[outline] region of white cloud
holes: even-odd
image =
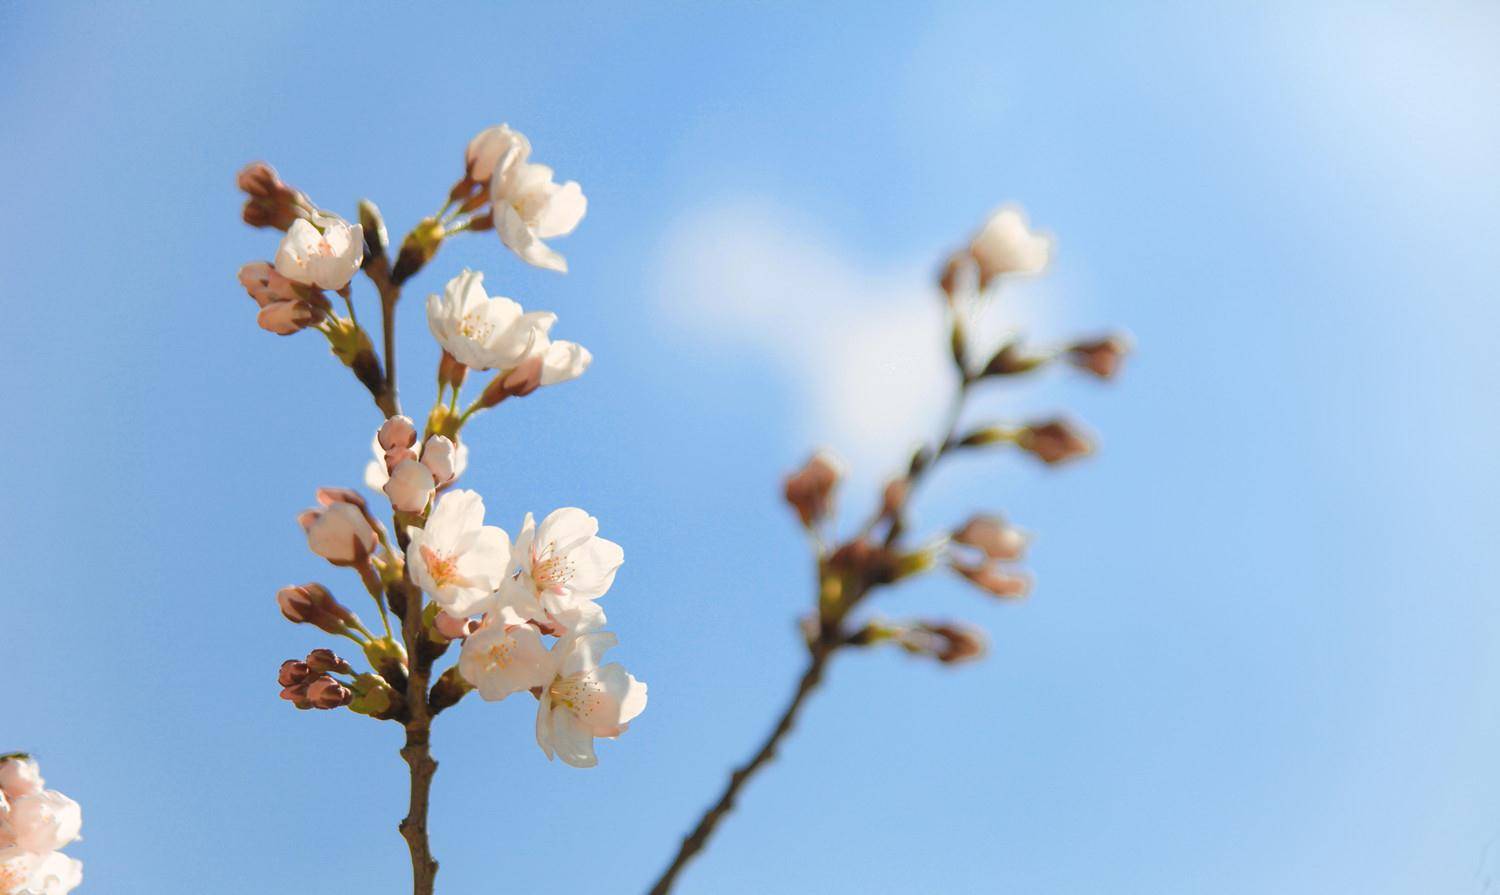
[[[872,481],[900,464],[913,444],[936,428],[951,391],[941,297],[933,283],[943,245],[923,246],[920,258],[883,261],[863,258],[784,207],[760,198],[718,202],[683,215],[665,236],[654,291],[666,316],[690,336],[766,359],[782,376],[782,385],[794,401],[796,446],[826,445],[853,463],[856,477]],[[1057,321],[1042,319],[1038,283],[1028,283],[986,316],[984,339],[995,339],[1006,326],[1032,330]],[[954,244],[968,234],[965,222],[956,226]]]

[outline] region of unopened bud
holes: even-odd
[[[324,648],[319,648],[310,652],[306,659],[306,666],[315,673],[324,673],[335,672],[345,674],[352,674],[352,669],[348,662],[338,656],[331,650]]]
[[[831,509],[834,491],[845,472],[845,464],[828,451],[819,451],[810,458],[803,467],[786,479],[784,485],[784,499],[793,507],[804,526],[811,527],[825,518]]]
[[[1130,348],[1128,340],[1119,334],[1100,339],[1076,343],[1068,347],[1068,356],[1069,362],[1101,379],[1108,380],[1115,376]]]
[[[916,630],[928,636],[928,643],[923,651],[945,664],[955,664],[981,658],[987,651],[986,639],[981,631],[972,627],[950,622],[924,622],[917,625]]]
[[[972,564],[953,562],[951,568],[977,586],[995,596],[1003,598],[1018,598],[1026,595],[1030,587],[1030,580],[1022,575],[1007,572],[989,563]]]
[[[437,633],[448,640],[457,640],[465,638],[477,630],[479,623],[473,619],[452,616],[445,612],[439,611],[435,617],[434,622],[434,627]]]
[[[278,674],[278,683],[283,687],[291,687],[305,682],[312,674],[310,667],[304,662],[296,660],[286,660],[280,667]]]
[[[436,714],[458,703],[474,687],[459,674],[459,667],[455,665],[446,670],[435,683],[429,695],[429,705],[432,713]]]
[[[313,625],[326,632],[333,634],[341,634],[356,623],[357,618],[354,613],[338,602],[324,586],[314,583],[282,588],[277,594],[277,602],[284,616],[293,623]]]
[[[403,242],[392,274],[392,281],[398,285],[403,283],[429,262],[436,253],[446,235],[444,228],[437,218],[429,217],[422,220],[410,233]]]
[[[1086,455],[1092,451],[1092,444],[1066,421],[1058,419],[1026,426],[1017,434],[1016,441],[1020,447],[1051,466]]]
[[[389,719],[397,717],[404,707],[404,698],[381,677],[375,674],[365,673],[355,677],[352,687],[352,698],[349,704],[350,708],[357,713],[380,719]]]
[[[347,705],[352,701],[353,695],[349,688],[330,677],[324,676],[315,680],[307,686],[307,699],[314,709],[329,710]]]
[[[495,406],[508,397],[523,397],[535,391],[541,384],[543,368],[543,357],[533,356],[524,360],[513,369],[499,374],[487,385],[480,399],[480,406],[487,408]]]
[[[374,203],[366,199],[361,199],[358,204],[359,219],[366,244],[365,265],[377,262],[385,256],[389,246],[388,232],[381,212]]]
[[[242,169],[237,176],[237,185],[248,197],[241,216],[248,225],[259,227],[272,227],[285,231],[298,217],[306,217],[312,209],[310,201],[298,191],[281,182],[273,168],[264,162],[254,162]]]
[[[845,579],[870,584],[884,584],[895,580],[899,573],[901,562],[890,550],[876,545],[865,539],[861,538],[846,543],[833,552],[827,561],[829,569]]]
[[[950,303],[957,300],[972,279],[973,264],[972,259],[967,253],[959,252],[949,257],[944,266],[939,278],[940,287],[947,297]]]
[[[1024,555],[1027,542],[1026,535],[997,516],[975,515],[965,522],[963,527],[953,533],[953,541],[980,550],[991,560],[1011,562],[1018,560]]]
[[[371,641],[364,646],[364,653],[373,668],[392,686],[398,690],[404,689],[407,681],[406,666],[406,653],[401,645],[389,638],[379,638]]]

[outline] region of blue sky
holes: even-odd
[[[651,707],[592,772],[546,763],[531,740],[531,705],[470,701],[440,720],[434,830],[444,892],[640,891],[785,698],[800,660],[791,621],[809,602],[803,542],[777,498],[779,477],[821,442],[851,457],[863,489],[926,428],[938,308],[927,274],[993,205],[1014,199],[1060,241],[1053,272],[997,306],[998,323],[1026,323],[1047,338],[1123,324],[1140,350],[1115,388],[1052,376],[1019,393],[986,396],[983,412],[1011,416],[1065,406],[1103,438],[1096,459],[1055,473],[994,456],[953,465],[926,495],[920,517],[931,528],[994,508],[1035,533],[1032,599],[1003,607],[939,577],[885,595],[883,614],[964,617],[989,629],[994,653],[982,664],[944,670],[885,653],[842,656],[786,749],[682,881],[681,892],[1488,892],[1500,877],[1500,617],[1496,608],[1496,413],[1500,59],[1492,51],[1500,15],[1488,5],[995,5],[749,5],[383,7],[360,15],[338,5],[57,5],[0,6],[0,144],[9,213],[0,217],[0,371],[14,432],[0,476],[7,564],[0,747],[36,750],[52,783],[85,804],[86,892],[402,891],[408,869],[394,826],[405,803],[396,729],[344,713],[298,714],[276,698],[276,664],[321,642],[276,614],[276,588],[316,578],[351,596],[358,584],[307,554],[294,519],[320,485],[357,484],[376,414],[314,338],[261,334],[233,272],[275,251],[272,236],[239,224],[234,170],[260,157],[335,210],[369,195],[399,231],[437,206],[474,131],[507,120],[590,196],[589,218],[563,242],[569,276],[524,269],[489,237],[455,241],[411,288],[419,297],[467,264],[595,352],[589,374],[477,422],[469,483],[512,531],[525,511],[584,505],[628,556],[607,604],[623,661],[651,686]],[[426,402],[435,353],[413,298],[400,323],[408,402]]]

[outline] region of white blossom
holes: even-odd
[[[510,562],[511,543],[508,534],[500,527],[483,525],[484,505],[481,497],[473,491],[459,490],[446,493],[438,502],[423,528],[408,528],[410,540],[406,554],[408,569],[412,580],[449,614],[461,617],[477,614],[489,604]]]
[[[39,854],[26,851],[18,847],[0,847],[0,895],[66,895],[82,883],[82,863],[59,852]]]
[[[531,149],[529,142],[525,136],[513,130],[506,123],[484,129],[469,142],[466,152],[467,176],[474,181],[487,184],[491,181],[493,172],[510,153],[515,152],[523,159],[529,156]]]
[[[34,759],[23,755],[13,755],[0,760],[0,792],[11,800],[43,789],[46,784],[40,773],[38,764]]]
[[[580,508],[569,507],[552,511],[538,527],[528,512],[512,553],[513,574],[507,575],[499,594],[500,604],[550,630],[573,631],[603,624],[604,614],[594,601],[608,591],[623,560],[623,550],[617,543],[598,537],[598,521]]]
[[[506,623],[520,620],[506,617],[507,613],[490,613],[478,629],[468,635],[462,646],[458,666],[462,677],[475,687],[482,698],[488,701],[498,701],[512,694],[547,684],[554,677],[553,656],[543,644],[539,631],[530,624]]]
[[[483,273],[466,269],[445,286],[443,296],[429,295],[427,302],[427,317],[430,329],[441,346],[460,363],[475,369],[511,369],[529,356],[540,340],[545,349],[547,332],[555,322],[556,316],[549,312],[525,312],[517,302],[502,296],[489,297],[483,288]]]
[[[571,233],[586,214],[587,201],[577,181],[556,184],[551,167],[529,162],[531,146],[524,136],[505,128],[504,132],[484,132],[470,144],[471,172],[487,163],[492,165],[489,181],[495,227],[505,245],[530,265],[566,273],[566,260],[543,241]]]
[[[275,258],[275,270],[290,281],[329,290],[337,290],[345,287],[362,264],[364,247],[362,225],[351,225],[334,215],[320,215],[314,223],[300,217],[293,221],[282,240]]]
[[[82,822],[80,805],[57,791],[39,790],[12,799],[4,821],[5,834],[10,841],[23,850],[39,854],[57,850],[78,839]]]
[[[600,667],[599,660],[617,641],[614,634],[605,632],[583,632],[564,636],[553,647],[554,676],[544,687],[539,702],[536,723],[537,743],[550,760],[555,755],[574,767],[591,767],[597,764],[593,742],[595,738],[614,738],[625,732],[630,722],[642,712],[647,702],[647,686],[626,672],[622,665],[615,663]]]
[[[981,286],[986,286],[997,276],[1004,274],[1032,274],[1041,272],[1048,263],[1052,242],[1051,237],[1031,231],[1021,210],[1014,206],[1005,206],[992,213],[970,244],[970,253],[979,267]]]

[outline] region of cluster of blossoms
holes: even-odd
[[[82,882],[82,863],[59,851],[79,838],[82,823],[80,806],[62,793],[46,789],[36,761],[23,753],[0,756],[0,895],[66,895]]]
[[[410,725],[437,714],[472,690],[491,702],[525,691],[538,699],[537,742],[546,754],[576,766],[595,765],[594,739],[617,737],[645,707],[646,686],[601,656],[615,643],[597,600],[610,588],[624,555],[619,546],[598,536],[598,521],[577,507],[557,510],[538,523],[527,513],[516,537],[484,521],[484,502],[476,492],[454,488],[471,459],[462,432],[471,417],[508,399],[580,377],[593,361],[587,348],[552,336],[557,316],[487,292],[483,273],[465,269],[425,302],[427,327],[441,348],[437,399],[423,427],[399,412],[395,394],[391,316],[402,283],[432,259],[443,240],[461,232],[495,229],[504,245],[529,264],[563,273],[567,262],[545,241],[574,231],[586,212],[586,200],[577,182],[556,183],[551,168],[532,161],[532,146],[525,136],[502,124],[482,131],[466,147],[463,172],[439,214],[419,222],[391,260],[383,219],[372,203],[361,203],[359,223],[351,223],[316,204],[261,162],[240,172],[247,223],[285,232],[273,260],[244,265],[238,278],[259,307],[259,326],[281,336],[317,328],[375,398],[386,418],[375,433],[364,483],[388,499],[392,512],[389,531],[361,493],[345,488],[320,488],[316,506],[298,517],[312,551],[337,566],[354,569],[380,610],[382,634],[371,630],[321,583],[284,587],[276,598],[285,617],[355,641],[372,665],[364,672],[325,648],[283,664],[278,674],[281,696],[303,710],[342,708]],[[356,318],[350,282],[364,270],[381,296],[386,360]],[[411,680],[456,643],[460,659],[423,694],[410,692]],[[459,400],[470,371],[489,372],[491,378],[467,406]],[[348,314],[339,314],[331,294],[341,297]],[[400,638],[390,625],[391,614],[401,622]]]
[[[608,591],[624,558],[619,546],[598,536],[598,521],[577,507],[555,510],[538,523],[527,513],[514,539],[502,528],[487,524],[481,495],[456,487],[471,463],[464,428],[477,413],[583,375],[593,358],[580,344],[552,337],[557,317],[487,290],[483,273],[464,269],[425,301],[426,326],[441,348],[435,402],[421,425],[401,411],[395,372],[395,311],[405,283],[432,261],[444,241],[460,233],[495,230],[504,246],[529,265],[565,273],[567,261],[546,241],[572,233],[586,213],[587,202],[577,182],[556,183],[551,168],[534,161],[528,138],[503,124],[480,132],[466,146],[462,171],[437,213],[420,221],[393,251],[379,208],[363,200],[355,223],[324,209],[262,162],[249,165],[239,175],[247,224],[283,231],[274,259],[246,264],[238,279],[259,308],[258,325],[281,336],[316,329],[382,411],[364,481],[390,503],[389,526],[362,493],[348,488],[319,488],[316,506],[298,516],[310,550],[336,566],[354,570],[376,606],[380,621],[369,626],[320,583],[284,587],[276,597],[285,618],[353,641],[369,664],[367,670],[323,647],[282,664],[277,677],[282,697],[300,709],[351,711],[402,725],[407,736],[401,753],[411,769],[412,808],[400,828],[411,849],[415,891],[430,892],[437,868],[426,839],[427,794],[436,765],[429,754],[432,719],[472,691],[490,702],[524,692],[538,700],[535,739],[544,754],[581,768],[596,765],[595,739],[618,737],[646,705],[646,686],[602,656],[615,642],[597,600]],[[379,297],[380,345],[357,317],[352,281],[363,272]],[[471,370],[489,378],[467,402],[462,395]],[[456,646],[458,661],[438,674],[435,662]]]

